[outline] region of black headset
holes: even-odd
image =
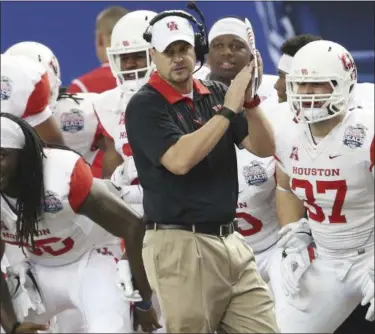
[[[195,17],[188,13],[184,11],[180,10],[175,10],[165,11],[160,13],[150,20],[149,25],[145,32],[144,31],[143,37],[146,42],[151,43],[152,37],[151,29],[154,24],[159,21],[166,17],[171,16],[176,16],[181,17],[186,19],[190,22],[196,25],[196,27],[200,31],[195,33],[195,51],[197,59],[202,66],[205,60],[205,56],[208,52],[209,48],[208,43],[208,38],[206,32],[206,27],[205,20],[203,15],[195,3],[196,2],[190,2],[187,7],[192,10],[196,11],[203,23],[198,22]]]

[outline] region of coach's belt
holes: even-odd
[[[189,231],[194,233],[198,233],[214,235],[225,238],[237,230],[236,227],[236,222],[222,223],[211,223],[189,224],[162,224],[150,222],[146,224],[146,230],[182,230]]]

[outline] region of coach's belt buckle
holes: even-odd
[[[234,232],[234,229],[232,223],[227,223],[229,224],[224,224],[220,225],[219,230],[219,235],[221,238],[225,238],[229,235]],[[226,233],[224,233],[224,228],[227,228]]]

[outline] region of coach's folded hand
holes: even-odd
[[[250,64],[245,66],[236,76],[232,81],[226,93],[224,101],[224,107],[228,108],[235,113],[239,113],[243,111],[243,106],[245,99],[245,92],[251,80],[254,68],[254,64],[253,60]]]
[[[159,323],[158,320],[157,314],[151,303],[139,302],[141,303],[135,303],[134,314],[134,330],[138,330],[138,326],[141,326],[143,332],[151,333],[152,332],[162,327]],[[147,305],[144,304],[149,304]]]

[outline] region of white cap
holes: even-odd
[[[25,145],[26,140],[24,134],[22,130],[18,124],[12,120],[6,117],[1,117],[0,126],[1,124],[1,132],[0,130],[1,135],[0,148],[18,149],[22,149]]]
[[[208,40],[210,44],[216,37],[226,35],[234,35],[244,40],[244,41],[248,46],[249,44],[247,33],[247,27],[245,23],[239,19],[230,17],[224,18],[219,20],[214,24],[210,30],[208,36]]]
[[[151,45],[159,52],[164,52],[167,47],[172,43],[176,41],[185,41],[195,47],[195,36],[193,27],[187,19],[177,16],[167,16],[154,24],[151,31],[152,35]]]

